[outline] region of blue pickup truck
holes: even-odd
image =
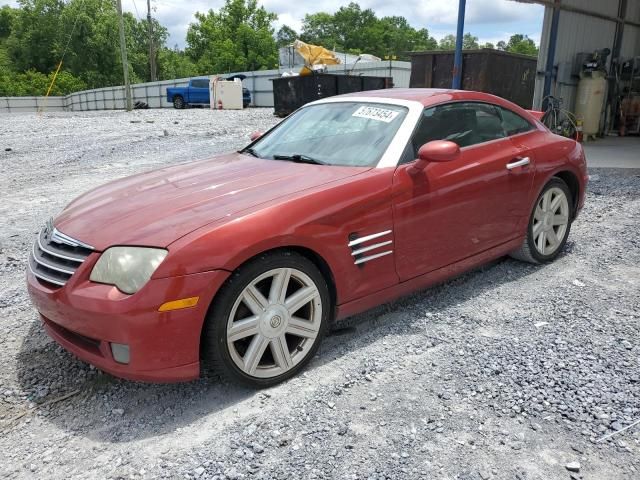
[[[209,78],[195,78],[190,80],[188,87],[175,87],[167,88],[167,101],[173,104],[175,109],[181,109],[186,108],[190,105],[202,105],[210,103],[209,88]],[[243,107],[245,108],[249,106],[252,100],[250,91],[243,86]],[[227,78],[227,80],[233,80],[237,78],[244,81],[245,75],[237,75]]]

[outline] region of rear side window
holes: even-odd
[[[497,107],[500,109],[502,117],[502,124],[506,134],[509,136],[529,131],[535,129],[527,120],[523,118],[519,115],[507,109],[501,107]]]
[[[192,87],[197,88],[207,88],[209,87],[209,83],[208,80],[201,79],[199,80],[193,80],[192,83]]]
[[[426,143],[435,140],[447,140],[457,143],[461,148],[506,137],[502,124],[502,119],[498,108],[492,104],[468,102],[459,102],[428,108],[423,111],[423,115],[412,138],[412,144],[415,158],[420,147]]]

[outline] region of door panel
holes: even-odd
[[[507,170],[507,164],[528,156],[527,150],[508,137],[463,148],[460,157],[450,162],[431,162],[423,171],[413,175],[408,173],[409,164],[398,167],[393,180],[393,204],[396,251],[396,264],[399,277],[403,281],[459,261],[519,236],[517,228],[520,221],[529,214],[528,193],[531,186],[534,168],[534,158],[529,156],[530,164]]]
[[[190,103],[209,103],[209,82],[206,80],[193,80],[191,86],[189,90]]]

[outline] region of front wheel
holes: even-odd
[[[173,102],[174,108],[177,109],[184,109],[185,107],[185,103],[183,97],[179,96],[175,96]]]
[[[263,255],[242,266],[234,272],[216,297],[208,315],[204,338],[205,355],[215,369],[232,380],[260,388],[274,385],[295,375],[309,362],[317,350],[330,321],[331,306],[328,286],[322,274],[310,260],[294,252],[281,251]]]
[[[527,235],[521,247],[510,255],[517,259],[537,264],[551,261],[556,258],[565,245],[571,228],[572,204],[571,194],[565,182],[561,178],[553,177],[545,186],[536,202],[528,224]]]

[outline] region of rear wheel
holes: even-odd
[[[179,96],[175,96],[173,102],[174,108],[177,109],[184,109],[185,107],[185,103],[183,97]]]
[[[536,202],[528,224],[527,235],[522,245],[516,252],[511,253],[514,258],[532,263],[541,263],[551,261],[556,258],[565,245],[571,228],[572,204],[571,194],[565,182],[554,176],[544,188]]]
[[[292,377],[308,363],[317,350],[328,325],[331,309],[329,292],[325,279],[316,266],[308,259],[296,253],[283,251],[263,255],[236,270],[219,293],[210,310],[205,331],[205,354],[217,371],[235,381],[239,381],[254,387],[267,387]]]

